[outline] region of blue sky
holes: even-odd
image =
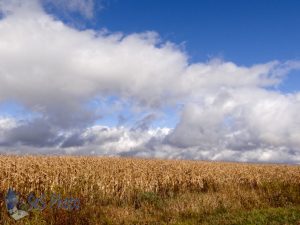
[[[105,28],[112,32],[122,32],[126,34],[148,31],[156,31],[164,41],[171,41],[180,45],[188,53],[190,62],[205,61],[215,57],[220,57],[227,61],[232,61],[238,64],[247,66],[276,59],[282,61],[300,59],[300,16],[299,12],[300,2],[296,0],[281,1],[277,0],[263,0],[243,1],[235,0],[223,1],[211,0],[195,1],[191,0],[187,1],[174,0],[170,1],[146,0],[142,1],[136,0],[104,0],[95,2],[95,16],[88,19],[75,12],[67,15],[57,7],[50,4],[46,5],[46,9],[69,24],[76,23],[81,29],[85,28],[98,30]],[[285,92],[300,90],[300,77],[299,72],[293,72],[278,89]]]
[[[300,119],[296,118],[300,109],[300,2],[291,0],[236,1],[206,1],[94,0],[0,0],[0,152],[54,152],[84,154],[144,156],[167,158],[186,158],[239,161],[285,162],[300,163]]]
[[[240,1],[236,0],[222,1],[211,0],[209,1],[180,1],[176,0],[172,1],[153,1],[147,0],[143,1],[133,0],[114,0],[110,1],[106,0],[98,8],[95,17],[89,20],[78,16],[77,20],[82,22],[87,28],[99,29],[106,28],[111,31],[119,31],[127,33],[140,32],[151,30],[158,32],[163,39],[172,41],[176,43],[185,43],[186,49],[191,57],[191,61],[205,60],[210,57],[220,56],[227,60],[235,62],[239,64],[248,65],[276,59],[280,60],[299,59],[300,45],[299,46],[300,32],[299,28],[300,20],[299,10],[300,6],[300,2],[294,0],[282,1],[276,0],[272,1],[268,0],[262,1],[255,0],[251,1]],[[59,11],[55,11],[56,15],[62,16]]]
[[[186,49],[191,57],[191,61],[205,60],[209,57],[220,56],[227,60],[236,62],[237,64],[249,65],[275,59],[282,60],[287,60],[292,58],[299,59],[300,45],[299,46],[300,32],[299,28],[300,20],[299,10],[300,6],[300,2],[291,0],[285,1],[271,0],[260,1],[256,0],[250,1],[240,1],[236,0],[222,1],[211,0],[209,1],[180,1],[176,0],[172,1],[156,1],[121,0],[104,3],[105,8],[100,12],[96,19],[97,21],[94,27],[106,27],[110,30],[115,31],[121,31],[129,33],[134,32],[141,32],[147,30],[153,30],[158,32],[164,39],[173,41],[177,43],[185,43]]]

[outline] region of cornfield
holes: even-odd
[[[121,158],[68,156],[0,156],[0,224],[210,224],[207,218],[216,215],[243,211],[247,212],[255,209],[286,208],[290,207],[298,213],[300,204],[300,166],[290,165],[262,164],[253,164],[195,161]],[[17,191],[22,199],[26,199],[29,193],[33,193],[37,196],[43,194],[58,193],[65,198],[71,197],[80,199],[80,210],[68,210],[47,208],[42,211],[33,210],[28,217],[16,222],[9,217],[6,211],[4,199],[7,191],[10,187]],[[299,215],[294,213],[294,221],[300,221]]]

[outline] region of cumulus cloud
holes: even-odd
[[[145,156],[150,157],[250,161],[271,161],[300,162],[300,119],[296,118],[299,111],[300,93],[286,94],[269,90],[280,84],[291,69],[300,69],[300,63],[296,61],[280,62],[276,60],[247,67],[217,59],[192,64],[188,63],[188,55],[173,43],[161,41],[158,34],[154,32],[135,33],[127,35],[100,30],[78,30],[68,26],[51,15],[46,13],[40,1],[36,0],[18,1],[0,0],[0,9],[4,16],[0,21],[0,102],[14,101],[26,108],[37,116],[25,121],[0,120],[0,137],[1,151],[40,153],[53,153]],[[88,101],[97,98],[101,99],[110,96],[116,96],[120,101],[132,103],[132,107],[142,108],[146,113],[144,117],[128,127],[122,126],[126,118],[120,114],[118,127],[106,127],[95,125],[96,121],[103,116],[101,108],[88,107]],[[158,113],[162,113],[165,107],[175,108],[179,103],[183,106],[179,122],[174,129],[164,128],[154,128],[150,125],[159,118]],[[67,1],[54,0],[50,3],[60,7],[64,10],[77,11],[88,18],[93,16],[94,1],[85,0]]]
[[[299,155],[300,119],[296,116],[300,108],[299,94],[283,94],[256,88],[240,88],[238,89],[221,90],[213,96],[209,95],[203,104],[190,104],[186,105],[183,111],[180,122],[173,131],[166,139],[168,144],[182,148],[197,148],[199,152],[204,152],[209,151],[212,159],[227,159],[230,152],[230,157],[235,160],[243,160],[248,157],[255,158],[261,161],[274,161],[278,154],[282,151],[291,156]]]

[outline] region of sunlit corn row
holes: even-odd
[[[79,157],[75,157],[57,156],[53,157],[31,156],[0,156],[0,190],[2,194],[7,191],[10,186],[25,195],[33,191],[37,193],[48,192],[72,193],[74,195],[89,196],[89,200],[100,196],[124,199],[131,198],[137,191],[152,192],[164,195],[175,193],[189,192],[202,192],[224,190],[229,187],[240,188],[246,188],[255,190],[261,188],[268,184],[272,184],[289,185],[295,185],[300,187],[300,166],[250,164],[206,162],[200,161],[158,160],[123,158]]]

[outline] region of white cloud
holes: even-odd
[[[167,138],[169,144],[183,148],[197,148],[199,152],[204,151],[211,151],[210,159],[228,159],[228,155],[234,160],[244,160],[244,158],[251,160],[265,161],[280,160],[285,158],[276,157],[280,154],[286,154],[292,159],[300,156],[300,119],[297,115],[300,109],[299,94],[282,94],[258,88],[241,88],[237,89],[228,89],[219,91],[214,95],[208,94],[203,104],[199,104],[191,103],[185,106],[180,122],[171,134]]]
[[[41,0],[41,2],[48,4],[49,4],[56,7],[66,15],[63,16],[65,16],[69,13],[67,12],[72,12],[72,13],[76,12],[85,17],[89,19],[93,18],[94,17],[95,7],[95,1],[93,0]]]
[[[278,85],[290,70],[300,68],[300,63],[296,61],[281,62],[275,61],[248,67],[236,65],[232,62],[225,62],[217,59],[206,62],[189,64],[187,55],[174,44],[161,42],[158,34],[154,32],[136,33],[128,35],[103,31],[84,30],[80,31],[67,26],[60,21],[45,13],[39,1],[0,0],[0,10],[6,14],[0,21],[0,101],[13,100],[39,115],[38,119],[20,124],[2,133],[2,145],[7,144],[13,153],[17,142],[24,152],[31,151],[28,146],[32,146],[33,152],[83,153],[144,156],[171,158],[183,158],[250,161],[284,161],[299,162],[300,142],[300,122],[298,118],[300,94],[284,94],[266,89]],[[129,101],[149,112],[150,117],[146,117],[135,127],[144,129],[132,129],[121,127],[111,128],[95,127],[94,123],[100,115],[97,110],[86,107],[88,101],[99,96],[104,97],[115,95],[123,101]],[[179,103],[184,105],[180,121],[174,130],[162,129],[154,130],[148,126],[156,117],[151,115],[152,111],[160,111],[163,106],[173,106]],[[86,16],[92,16],[93,0],[86,5],[81,1],[57,1],[52,4],[63,4],[69,10],[78,10]],[[29,128],[32,135],[27,134]]]
[[[13,118],[9,117],[0,117],[0,143],[5,141],[6,137],[5,136],[5,132],[8,130],[12,129],[17,126],[17,124],[15,120]]]
[[[13,118],[9,117],[0,117],[0,129],[2,130],[6,129],[10,129],[16,126],[17,125],[15,120]]]

